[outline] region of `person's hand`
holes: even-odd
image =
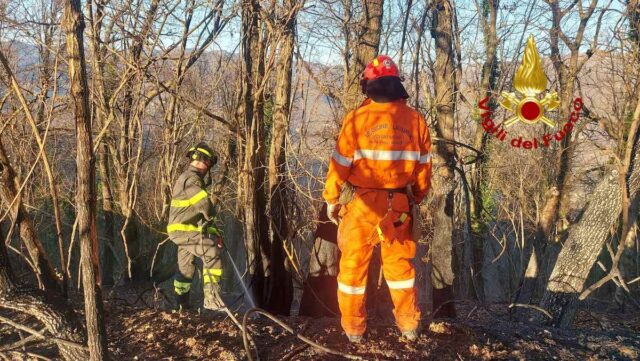
[[[342,206],[338,203],[333,204],[327,203],[327,215],[330,221],[331,220],[334,224],[338,225],[339,221],[340,221],[339,216],[339,212],[341,207]]]

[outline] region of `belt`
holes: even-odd
[[[407,191],[406,186],[405,188],[401,188],[387,189],[381,189],[379,190],[386,191],[392,193],[396,193],[407,194]]]
[[[407,189],[406,187],[400,188],[368,188],[356,186],[353,186],[357,189],[371,190],[388,192],[391,193],[396,193],[407,194]]]

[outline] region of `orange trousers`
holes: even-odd
[[[366,329],[365,295],[369,263],[375,246],[380,242],[383,273],[388,285],[394,306],[393,312],[399,329],[404,332],[417,329],[421,317],[417,305],[415,284],[415,271],[412,263],[417,247],[412,239],[411,222],[407,194],[359,188],[353,200],[342,208],[340,213],[342,217],[338,230],[338,246],[341,251],[340,267],[338,278],[338,300],[341,313],[341,324],[347,335],[363,335]]]

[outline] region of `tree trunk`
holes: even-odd
[[[314,246],[311,254],[309,275],[306,281],[300,310],[300,314],[315,316],[334,316],[339,313],[337,305],[337,280],[339,253],[336,241],[337,229],[326,217],[326,206],[322,207],[318,219],[318,224],[314,237]],[[352,42],[350,32],[347,28],[344,33],[348,36],[346,53],[351,53],[350,57],[345,58],[345,77],[343,81],[344,96],[343,104],[346,111],[351,111],[359,105],[362,96],[358,78],[368,62],[372,60],[378,53],[382,27],[383,9],[384,0],[361,1],[362,11]],[[374,256],[370,263],[367,287],[367,309],[371,310],[374,305],[378,286],[380,263],[379,257]],[[345,6],[349,12],[353,10],[350,2]],[[382,287],[386,288],[386,283],[382,283]]]
[[[61,342],[56,342],[62,359],[70,361],[82,361],[87,359],[88,355],[87,349],[83,346],[84,338],[82,327],[72,307],[66,303],[64,299],[52,292],[46,292],[17,285],[11,269],[6,246],[4,242],[5,236],[0,232],[0,281],[0,308],[5,308],[31,315],[43,323],[49,333],[57,338],[77,343],[80,347]]]
[[[469,179],[469,191],[471,195],[469,199],[469,205],[472,217],[471,227],[473,240],[472,247],[467,246],[467,241],[464,245],[472,249],[465,252],[465,258],[483,259],[483,243],[486,232],[485,223],[486,218],[483,213],[483,199],[484,195],[483,190],[487,186],[486,175],[486,163],[488,159],[487,148],[488,136],[481,124],[483,118],[479,118],[475,132],[473,147],[479,152],[477,160],[472,166]],[[479,11],[481,25],[483,33],[485,60],[482,68],[480,84],[478,91],[478,100],[489,99],[487,106],[490,113],[494,111],[497,104],[494,96],[497,92],[496,85],[498,70],[497,48],[499,43],[496,28],[499,6],[499,0],[482,0]],[[475,295],[484,300],[485,287],[482,286],[475,290],[482,295]],[[463,268],[466,275],[466,270],[475,265],[464,264]],[[467,291],[470,287],[462,282],[463,290]],[[479,249],[477,257],[471,257],[471,253],[476,253],[476,249]]]
[[[314,234],[314,243],[309,260],[309,267],[308,276],[304,285],[304,289],[299,312],[300,316],[321,317],[333,317],[339,314],[337,295],[337,280],[340,252],[337,246],[337,226],[328,219],[327,214],[327,206],[325,202],[320,210],[317,225]]]
[[[436,143],[436,168],[433,174],[433,208],[434,234],[431,247],[433,294],[433,304],[434,312],[439,309],[434,316],[455,317],[455,312],[452,289],[454,278],[452,262],[453,243],[454,209],[453,205],[455,184],[454,174],[455,158],[455,150],[452,144]],[[436,45],[436,55],[434,84],[435,90],[437,116],[436,133],[439,138],[447,140],[454,140],[454,105],[455,101],[454,82],[453,25],[452,21],[454,9],[448,0],[439,0],[433,4],[431,33]]]
[[[111,285],[115,284],[114,275],[114,263],[115,257],[114,253],[115,241],[115,207],[110,166],[110,152],[108,146],[104,140],[99,146],[100,152],[97,159],[98,163],[99,180],[102,191],[102,205],[104,228],[104,238],[101,274],[101,285]],[[92,0],[87,3],[88,9],[90,26],[93,73],[93,90],[95,99],[94,108],[94,115],[99,127],[108,127],[109,118],[112,114],[108,94],[106,94],[104,74],[105,50],[101,40],[102,25],[104,17],[104,3],[97,0],[94,15]],[[105,129],[104,138],[108,137],[109,130]]]
[[[66,33],[66,45],[68,62],[70,86],[70,93],[72,98],[76,126],[77,148],[77,177],[76,204],[81,255],[81,266],[86,322],[90,359],[95,361],[108,359],[108,353],[106,331],[103,318],[101,292],[100,288],[96,284],[99,279],[97,247],[96,218],[95,167],[93,151],[89,102],[89,92],[87,84],[83,39],[84,21],[80,0],[70,0],[65,3],[62,23]]]
[[[361,0],[362,13],[358,22],[354,36],[353,47],[349,66],[348,78],[344,81],[345,91],[344,106],[346,111],[350,111],[356,108],[359,104],[362,96],[359,81],[360,75],[365,68],[366,64],[378,55],[382,25],[383,11],[384,0]]]
[[[51,291],[55,291],[59,289],[58,279],[54,269],[49,261],[42,245],[38,239],[36,231],[32,220],[24,206],[21,196],[18,196],[18,187],[20,183],[6,153],[1,137],[0,139],[0,198],[7,207],[11,204],[10,213],[11,219],[18,227],[20,237],[25,246],[35,268],[36,277],[41,285],[46,290]]]
[[[288,190],[286,171],[286,138],[289,126],[292,85],[292,69],[295,41],[296,19],[297,14],[288,14],[289,11],[294,11],[295,2],[291,0],[285,0],[282,16],[287,20],[282,24],[283,30],[282,41],[280,48],[277,68],[273,118],[273,123],[268,166],[270,197],[271,256],[271,273],[267,304],[268,308],[279,314],[288,315],[293,301],[293,286],[291,268],[284,248],[287,241],[291,244],[291,237],[289,225],[292,204],[289,202],[292,196]]]
[[[496,27],[499,5],[499,0],[482,0],[481,23],[483,31],[485,54],[485,60],[483,64],[479,91],[478,96],[479,100],[489,98],[490,100],[488,106],[489,112],[493,112],[496,107],[496,103],[493,95],[497,93],[496,83],[498,68],[497,51],[498,41]],[[470,191],[472,195],[470,199],[471,211],[474,218],[473,229],[477,235],[483,234],[483,223],[482,206],[485,165],[487,158],[486,151],[486,147],[488,136],[481,125],[481,118],[475,132],[473,147],[480,152],[478,160],[473,164],[474,172],[471,173],[470,182]],[[477,236],[476,241],[481,240]]]
[[[253,295],[253,299],[260,305],[265,305],[266,284],[265,279],[269,274],[270,244],[268,234],[268,225],[265,221],[266,199],[263,188],[263,183],[265,179],[264,160],[264,124],[263,93],[260,88],[264,74],[263,49],[259,17],[261,7],[258,0],[245,0],[242,4],[242,95],[241,108],[239,112],[244,136],[244,145],[241,156],[239,178],[239,200],[243,221],[243,228],[247,253],[247,261],[250,280],[250,291]]]
[[[114,253],[115,241],[114,223],[115,219],[114,211],[115,207],[111,187],[111,181],[109,169],[109,154],[106,144],[100,147],[101,151],[98,158],[99,170],[99,176],[102,192],[102,204],[104,228],[104,234],[105,242],[103,246],[103,253],[101,273],[102,277],[101,281],[101,285],[115,285],[114,272],[114,263],[115,257]]]
[[[399,69],[403,69],[404,57],[404,51],[406,40],[406,36],[408,31],[408,27],[409,17],[411,13],[411,9],[413,5],[413,0],[407,0],[406,4],[406,8],[403,21],[402,33],[400,45],[400,50],[397,61]]]
[[[549,322],[556,327],[567,327],[571,325],[577,309],[578,299],[588,275],[602,249],[605,242],[621,211],[622,201],[617,172],[613,174],[606,175],[593,193],[579,222],[570,228],[569,235],[558,257],[548,282],[546,290],[539,306],[551,314],[552,319],[548,319],[543,313],[537,313],[534,319],[538,322]]]
[[[535,289],[539,278],[545,267],[542,261],[549,256],[546,252],[547,244],[544,240],[548,238],[552,231],[551,228],[552,224],[551,219],[555,217],[560,199],[559,198],[560,194],[555,187],[546,192],[544,206],[540,214],[540,218],[532,241],[525,244],[524,255],[523,259],[527,262],[525,270],[522,276],[521,285],[517,292],[515,299],[515,303],[528,304],[533,297]],[[515,315],[522,319],[526,319],[530,317],[531,311],[522,309]]]
[[[413,67],[411,71],[411,75],[413,83],[413,89],[414,97],[412,105],[417,110],[421,110],[420,95],[420,80],[421,68],[420,64],[422,60],[421,61],[421,56],[423,40],[424,36],[427,26],[427,19],[429,14],[429,10],[427,7],[423,12],[416,30],[416,37],[417,37],[414,54],[413,61]]]

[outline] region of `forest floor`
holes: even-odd
[[[303,317],[286,317],[282,319],[301,334],[324,346],[368,360],[634,360],[640,359],[640,314],[636,312],[622,313],[608,309],[606,304],[599,302],[584,303],[572,330],[562,330],[510,321],[507,305],[500,304],[484,305],[468,302],[457,303],[458,318],[434,320],[416,342],[409,343],[400,339],[399,333],[390,321],[370,320],[364,343],[356,345],[349,344],[341,331],[338,319],[330,318],[314,319]],[[201,315],[196,311],[177,312],[153,308],[153,302],[144,301],[142,297],[107,298],[105,309],[109,338],[109,346],[114,360],[245,360],[246,355],[240,331],[229,318],[223,315]],[[258,345],[260,360],[341,360],[345,358],[321,352],[302,342],[270,320],[261,316],[250,319],[248,327]],[[30,343],[27,348],[32,356],[19,349],[3,354],[3,345],[12,344],[19,339],[14,329],[0,322],[0,356],[9,355],[9,359],[35,359],[35,353],[55,360],[54,348],[43,343]],[[28,318],[22,317],[15,321],[30,324]],[[12,318],[1,310],[0,316]]]

